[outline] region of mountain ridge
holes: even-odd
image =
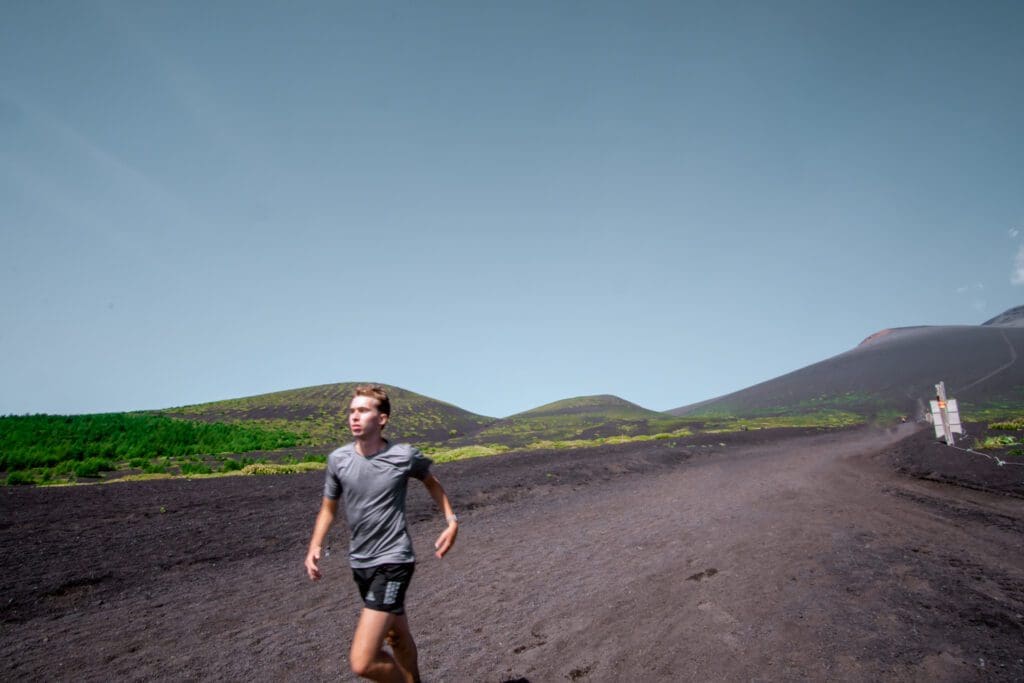
[[[920,417],[925,411],[926,401],[935,395],[934,385],[943,381],[950,396],[961,398],[961,406],[981,410],[1015,406],[1024,409],[1024,363],[1018,360],[1024,353],[1024,326],[1014,323],[1024,320],[1024,307],[1018,307],[981,325],[918,326],[885,329],[870,335],[853,349],[755,385],[721,396],[667,411],[680,417],[724,412],[739,415],[802,410],[813,406],[849,410],[868,417],[900,414]]]
[[[951,395],[959,394],[965,405],[980,407],[1002,403],[1024,406],[1024,364],[1016,360],[1024,354],[1024,305],[1008,310],[979,325],[922,325],[888,328],[875,332],[847,351],[768,380],[731,393],[665,411],[655,411],[608,393],[562,399],[505,417],[491,417],[393,385],[385,385],[393,395],[395,408],[391,426],[391,436],[464,446],[489,439],[516,445],[528,438],[578,438],[679,428],[680,423],[672,418],[724,415],[743,417],[808,413],[823,410],[850,412],[868,418],[920,415],[937,382],[944,381]],[[352,390],[360,382],[341,382],[152,412],[180,418],[232,422],[251,420],[307,424],[323,438],[345,432],[344,409]]]

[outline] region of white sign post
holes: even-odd
[[[944,438],[948,446],[954,444],[954,433],[961,434],[963,433],[956,399],[947,399],[945,391],[944,382],[940,382],[936,387],[936,399],[930,401],[932,420],[936,434],[936,438]]]

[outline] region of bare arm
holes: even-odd
[[[438,506],[443,512],[448,523],[447,527],[439,536],[435,543],[435,554],[438,558],[442,558],[450,550],[454,543],[458,532],[458,523],[449,500],[443,487],[435,475],[430,474],[422,480],[425,487]]]
[[[338,501],[324,497],[321,508],[317,516],[311,540],[305,561],[305,567],[311,580],[317,580],[322,576],[317,564],[321,558],[322,544],[337,512]]]

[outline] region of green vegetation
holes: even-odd
[[[181,475],[208,474],[212,473],[212,469],[207,465],[199,463],[190,463],[186,462],[181,464],[179,467]]]
[[[497,445],[474,445],[458,448],[449,449],[437,448],[432,448],[424,449],[424,451],[430,458],[436,462],[446,462],[478,457],[483,457],[495,455],[509,450],[507,446]]]
[[[1002,435],[998,436],[988,436],[983,439],[976,439],[973,448],[980,450],[989,449],[999,449],[1017,445],[1020,443],[1016,437],[1008,435]]]
[[[1016,387],[1012,392],[997,398],[989,398],[981,402],[960,401],[959,404],[962,421],[990,423],[990,428],[997,429],[1016,429],[1012,427],[997,426],[991,423],[1005,424],[1010,423],[1024,423],[1024,387]]]
[[[990,434],[982,438],[977,438],[973,440],[972,448],[978,450],[1002,450],[1004,455],[1017,457],[1024,456],[1024,442],[1022,442],[1022,435],[1006,434]],[[988,430],[995,431],[1009,431],[1024,432],[1024,419],[1019,408],[1010,415],[1001,408],[994,408],[990,414],[998,414],[998,421],[993,421],[988,424]]]
[[[303,436],[284,430],[270,430],[249,426],[194,422],[140,413],[113,413],[75,416],[38,415],[19,417],[0,417],[0,469],[7,472],[39,467],[50,467],[70,461],[86,464],[95,472],[111,469],[107,464],[113,461],[136,462],[156,456],[186,456],[205,453],[236,453],[284,448],[301,444]]]
[[[202,421],[255,426],[297,432],[305,436],[303,443],[315,446],[333,445],[348,432],[346,411],[353,390],[360,383],[350,382],[304,388],[160,411],[164,415]],[[388,428],[389,436],[399,439],[420,442],[442,442],[451,438],[453,434],[470,434],[493,422],[494,418],[474,414],[452,405],[397,387],[385,385],[391,397],[394,411]]]
[[[500,444],[507,447],[522,448],[541,441],[581,441],[592,442],[616,436],[637,436],[671,432],[688,427],[692,421],[688,418],[680,418],[646,409],[614,396],[599,395],[579,397],[551,403],[492,423],[474,434],[452,440],[454,446],[466,446],[484,444]]]
[[[12,484],[52,484],[100,477],[107,471],[141,470],[142,474],[167,476],[175,470],[184,475],[212,473],[220,460],[224,470],[239,469],[254,462],[250,459],[231,460],[223,454],[292,447],[303,440],[301,435],[283,430],[266,429],[259,426],[193,422],[143,413],[115,413],[98,415],[0,417],[0,470],[7,473],[6,482]]]
[[[8,484],[54,485],[82,480],[149,480],[176,476],[205,477],[296,472],[322,469],[328,448],[349,436],[343,408],[354,384],[338,384],[151,413],[126,413],[74,416],[0,417],[0,472]],[[822,407],[794,414],[774,410],[748,417],[719,412],[679,417],[651,411],[613,396],[589,396],[559,401],[501,420],[482,417],[404,390],[389,387],[398,408],[387,433],[392,440],[408,440],[418,444],[437,462],[489,456],[512,450],[560,450],[683,438],[694,434],[788,427],[836,428],[864,422],[855,412]],[[264,451],[259,460],[242,454]]]
[[[38,483],[35,477],[30,473],[22,471],[15,471],[8,475],[5,481],[6,485],[33,485]]]
[[[1011,419],[989,424],[989,429],[1011,431],[1017,431],[1024,430],[1024,417],[1019,416]]]
[[[706,415],[702,417],[704,424],[703,432],[731,432],[749,429],[798,428],[842,428],[866,423],[865,417],[855,413],[831,409],[824,409],[810,413],[738,417],[726,415]],[[894,414],[891,420],[897,419]]]
[[[745,418],[723,415],[704,417],[699,420],[689,417],[672,419],[671,423],[689,420],[692,424],[672,431],[633,435],[624,434],[586,439],[541,439],[514,448],[521,451],[582,449],[625,443],[636,443],[683,438],[698,433],[725,433],[756,429],[769,429],[789,427],[812,428],[838,428],[862,424],[865,420],[857,415],[840,411],[824,410],[813,414],[775,417]],[[436,462],[443,462],[494,455],[512,450],[508,445],[491,443],[452,448],[438,447],[423,449]]]
[[[110,459],[92,457],[72,464],[72,470],[76,477],[95,477],[99,476],[100,472],[112,471],[116,469],[116,466]]]
[[[291,474],[321,470],[325,467],[321,462],[305,462],[303,463],[284,464],[262,463],[251,463],[240,469],[226,470],[219,472],[196,472],[185,475],[189,478],[216,478],[228,476],[241,476]],[[116,483],[136,481],[146,481],[172,478],[171,474],[131,474],[103,483]]]
[[[317,462],[305,462],[303,463],[277,464],[269,463],[257,463],[246,466],[238,472],[242,475],[259,475],[290,474],[320,470],[324,469],[324,464]]]

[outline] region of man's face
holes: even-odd
[[[348,414],[348,421],[350,429],[355,437],[362,438],[378,436],[387,422],[388,415],[379,412],[377,399],[367,396],[355,396],[351,401]]]

